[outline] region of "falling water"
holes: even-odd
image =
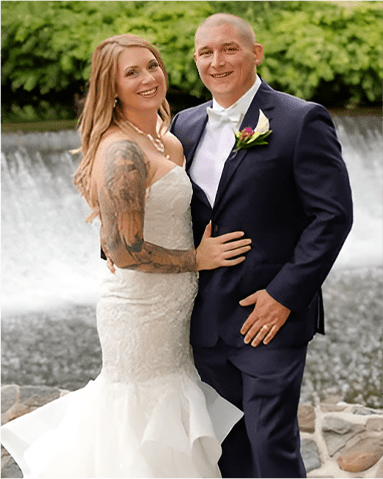
[[[89,209],[73,185],[72,177],[79,157],[70,154],[68,150],[78,147],[80,142],[77,133],[73,131],[52,132],[2,134],[2,305],[3,315],[48,309],[62,305],[92,304],[96,302],[100,279],[106,266],[99,256],[98,224],[85,224]],[[335,118],[352,184],[355,209],[355,220],[353,229],[336,263],[337,268],[382,264],[382,165],[381,161],[382,137],[379,116],[347,116]]]
[[[79,157],[68,152],[80,145],[79,137],[73,130],[53,133],[2,134],[2,379],[4,384],[39,385],[59,386],[68,389],[77,389],[99,374],[101,366],[101,352],[97,334],[95,306],[101,278],[106,269],[105,262],[99,258],[99,224],[85,224],[89,209],[74,187],[72,179]],[[302,390],[302,400],[307,401],[313,393],[356,397],[366,405],[381,404],[381,345],[380,328],[382,299],[381,286],[381,269],[373,267],[382,264],[382,144],[381,119],[376,116],[338,116],[335,120],[350,175],[354,198],[355,220],[353,228],[325,286],[325,297],[327,321],[327,336],[318,338],[310,344]]]
[[[381,117],[370,115],[364,116],[355,116],[335,117],[335,122],[339,138],[343,147],[343,156],[348,168],[353,195],[354,207],[354,222],[352,230],[336,262],[335,267],[350,267],[383,265],[382,221],[383,217],[383,164],[382,160],[383,142]]]
[[[74,304],[94,303],[96,300],[101,271],[105,265],[99,258],[98,226],[86,224],[85,219],[89,213],[89,209],[74,187],[72,179],[79,156],[70,154],[69,150],[78,147],[80,143],[77,133],[73,131],[64,131],[55,133],[2,134],[2,305],[3,317],[9,313],[43,310]]]

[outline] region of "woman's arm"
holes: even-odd
[[[99,201],[102,227],[101,234],[101,243],[107,254],[119,268],[127,268],[145,272],[158,273],[178,273],[190,271],[196,271],[196,251],[192,249],[185,251],[168,249],[146,242],[143,237],[146,187],[147,167],[143,153],[134,142],[124,139],[113,141],[105,150],[103,157],[103,176],[99,190]]]
[[[251,239],[241,239],[245,233],[241,232],[230,233],[217,237],[211,237],[211,225],[207,226],[205,233],[197,250],[173,250],[164,248],[145,241],[143,235],[146,188],[147,167],[143,153],[134,142],[124,139],[119,139],[110,144],[105,150],[103,156],[103,174],[98,191],[101,221],[101,245],[108,258],[119,268],[125,268],[152,273],[178,273],[211,269],[226,266],[233,266],[244,261],[245,257],[241,256],[250,249]]]

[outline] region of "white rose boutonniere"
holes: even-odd
[[[266,145],[269,143],[265,139],[272,133],[268,119],[260,109],[260,113],[259,120],[254,130],[249,127],[244,128],[243,130],[235,133],[236,140],[235,147],[235,151],[242,149],[249,148],[253,146],[260,145]]]

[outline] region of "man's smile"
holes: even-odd
[[[224,78],[232,74],[233,72],[231,71],[229,72],[228,72],[217,74],[211,74],[212,77],[216,79]]]

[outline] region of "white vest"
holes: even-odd
[[[212,207],[213,207],[219,183],[225,163],[235,143],[235,137],[234,133],[239,130],[243,119],[261,83],[261,81],[257,75],[254,85],[235,103],[227,108],[221,107],[214,98],[212,108],[207,107],[207,112],[209,117],[205,130],[196,151],[189,173],[192,179],[205,193]]]

